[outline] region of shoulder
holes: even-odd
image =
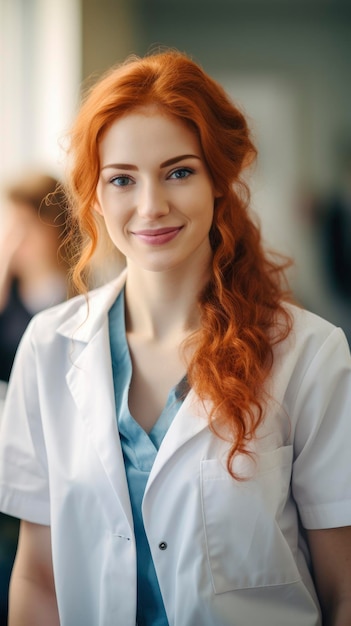
[[[76,296],[62,303],[47,309],[35,315],[28,327],[28,333],[35,337],[36,341],[56,334],[82,340],[88,339],[98,327],[100,327],[107,318],[107,314],[124,285],[125,278],[123,274],[116,279],[83,295]]]
[[[348,350],[347,340],[342,329],[316,314],[292,304],[285,303],[284,308],[287,312],[291,320],[291,331],[286,340],[282,342],[281,346],[277,345],[275,351],[277,354],[282,353],[291,353],[304,355],[306,359],[311,358],[321,349],[326,342],[330,342],[343,343]]]
[[[312,387],[317,388],[320,396],[324,395],[331,386],[338,384],[339,379],[348,380],[347,384],[351,389],[351,358],[349,346],[345,335],[342,330],[323,318],[306,310],[287,303],[284,307],[290,316],[292,324],[291,331],[286,339],[274,346],[274,360],[270,380],[274,390],[274,394],[282,402],[295,399],[300,391]]]
[[[284,308],[289,314],[293,322],[293,327],[295,331],[300,332],[304,330],[310,332],[319,334],[320,333],[327,335],[334,330],[336,326],[324,318],[302,307],[289,303],[284,303]]]

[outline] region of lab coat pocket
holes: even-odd
[[[215,594],[232,590],[286,584],[299,580],[300,576],[289,546],[279,526],[279,521],[289,496],[292,456],[292,445],[261,454],[254,469],[251,465],[250,479],[240,481],[233,479],[220,461],[214,459],[201,461],[201,480],[203,517],[208,559]]]

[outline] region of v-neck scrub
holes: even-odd
[[[132,374],[132,364],[126,337],[124,307],[124,291],[123,289],[109,312],[109,329],[116,408],[118,428],[120,437],[133,516],[137,555],[137,626],[168,626],[168,622],[153,561],[145,531],[142,515],[142,502],[147,482],[160,445],[171,423],[181,404],[181,400],[175,388],[170,390],[166,404],[162,412],[151,431],[147,433],[134,419],[129,411],[128,396]]]

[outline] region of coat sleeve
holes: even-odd
[[[293,421],[296,425],[294,441],[295,457],[293,471],[292,486],[294,497],[298,505],[302,523],[306,529],[331,528],[351,525],[351,463],[350,459],[351,425],[351,360],[349,348],[343,332],[336,327],[329,335],[315,355],[307,370],[299,387],[294,405]]]
[[[42,428],[38,387],[36,354],[33,333],[35,326],[35,317],[30,323],[23,337],[17,352],[8,388],[0,425],[0,510],[10,515],[36,523],[50,525],[50,501],[47,460],[44,437]]]

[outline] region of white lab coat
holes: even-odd
[[[267,414],[251,449],[257,453],[255,462],[241,456],[236,459],[235,469],[250,479],[239,483],[228,475],[225,466],[228,444],[207,428],[206,408],[191,390],[162,443],[149,478],[143,502],[143,517],[170,626],[316,626],[322,623],[308,565],[308,553],[298,526],[298,513],[307,529],[351,524],[351,472],[349,460],[351,387],[351,361],[343,333],[318,317],[291,307],[295,320],[293,334],[275,349],[275,364],[267,388],[272,395]],[[136,555],[132,516],[116,420],[107,313],[124,281],[124,276],[90,295],[89,316],[82,296],[39,314],[30,324],[18,353],[4,411],[0,441],[0,509],[31,522],[51,524],[54,573],[61,626],[135,626],[136,604]]]

